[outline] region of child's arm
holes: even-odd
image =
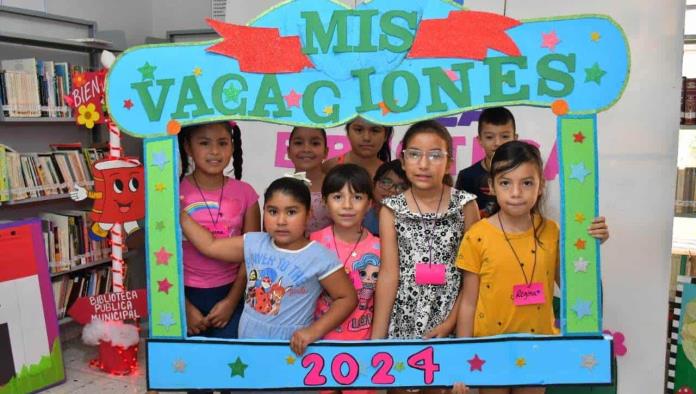
[[[199,252],[208,257],[229,262],[238,262],[244,260],[243,236],[217,239],[207,230],[192,219],[186,212],[182,211],[180,215],[180,221],[182,230],[188,241],[190,241]]]
[[[600,243],[603,243],[609,239],[609,231],[608,226],[606,223],[606,218],[602,216],[593,219],[591,224],[588,229],[588,234],[594,238],[600,240]]]
[[[464,220],[464,226],[465,224],[464,232],[468,231],[468,230],[473,224],[477,222],[481,219],[480,214],[476,200],[473,200],[466,203],[463,208]]]
[[[206,319],[202,314],[199,309],[194,306],[187,298],[185,302],[186,319],[187,329],[187,335],[198,335],[205,331],[209,328],[208,323]]]
[[[321,338],[341,324],[355,309],[358,301],[356,292],[352,283],[343,269],[339,269],[320,281],[321,285],[331,298],[332,302],[328,311],[308,327],[295,331],[290,340],[290,348],[298,355],[302,355],[309,344]]]
[[[222,328],[227,326],[231,317],[243,296],[245,289],[246,278],[245,265],[244,263],[240,263],[238,274],[226,297],[216,303],[206,317],[206,319],[209,325],[216,328]]]
[[[379,224],[381,248],[381,259],[379,277],[377,281],[374,299],[374,309],[372,333],[372,339],[384,339],[387,335],[389,322],[395,299],[399,281],[399,260],[397,244],[397,238],[394,220],[394,213],[386,206],[380,210],[380,220]]]
[[[258,202],[256,202],[250,207],[245,211],[242,233],[253,232],[257,232],[261,231],[260,218],[260,210]]]
[[[463,282],[459,297],[461,298],[458,309],[456,335],[458,337],[469,337],[473,336],[474,317],[478,298],[479,286],[479,277],[477,274],[467,271],[463,271]]]

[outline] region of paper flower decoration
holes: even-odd
[[[77,119],[79,125],[83,125],[91,130],[94,126],[95,122],[99,121],[100,115],[96,110],[94,103],[90,103],[86,105],[81,105],[78,109],[79,115]]]

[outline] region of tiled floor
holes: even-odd
[[[127,376],[114,376],[89,367],[89,361],[97,357],[97,348],[83,344],[79,338],[63,344],[63,355],[66,373],[66,381],[62,385],[51,388],[46,393],[76,394],[113,393],[146,393],[144,354],[144,344],[140,345],[139,356],[139,368],[134,374]]]

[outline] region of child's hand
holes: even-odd
[[[423,335],[423,339],[438,338],[446,338],[450,336],[454,329],[456,324],[456,319],[454,324],[452,324],[447,320],[441,324],[437,326],[425,334]]]
[[[290,340],[290,347],[293,352],[298,356],[302,355],[305,351],[307,346],[313,342],[319,339],[310,326],[305,328],[301,329],[294,332],[292,337]]]
[[[233,313],[236,306],[230,299],[229,297],[225,297],[217,303],[215,304],[206,318],[207,322],[209,326],[217,328],[221,328],[225,327],[228,323]]]
[[[455,383],[452,390],[452,394],[465,394],[470,392],[469,388],[463,383],[459,382],[458,382],[456,383]]]
[[[186,302],[186,309],[187,331],[187,335],[198,335],[208,329],[208,325],[206,319],[198,309],[194,305],[187,301]]]
[[[594,238],[600,240],[601,243],[604,243],[609,237],[609,230],[606,221],[605,217],[600,216],[593,219],[591,224],[588,229],[588,234]]]

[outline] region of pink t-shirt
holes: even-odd
[[[246,211],[258,201],[258,195],[250,185],[245,182],[234,179],[228,178],[222,191],[222,199],[220,190],[200,190],[186,177],[180,184],[181,207],[198,223],[209,230],[217,238],[224,238],[241,235]],[[211,288],[225,285],[235,281],[239,268],[239,263],[230,263],[209,258],[201,254],[185,239],[182,243],[183,254],[184,280],[185,286],[200,288]]]
[[[380,263],[380,240],[365,229],[367,237],[358,243],[357,248],[354,243],[346,243],[337,238],[335,244],[331,225],[321,230],[311,234],[310,239],[320,243],[335,253],[338,249],[338,257],[356,289],[358,297],[358,305],[351,315],[337,328],[325,335],[324,339],[348,340],[367,340],[371,338],[371,333],[374,304],[374,294]],[[323,293],[318,299],[315,314],[315,319],[319,317],[328,311],[331,301],[329,294]]]

